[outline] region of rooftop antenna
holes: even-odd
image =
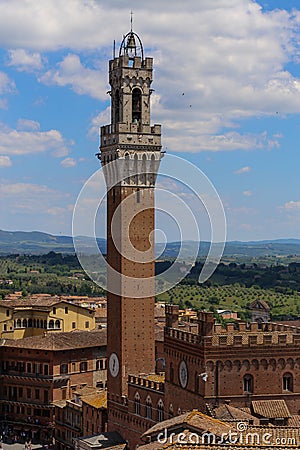
[[[131,33],[133,30],[133,11],[131,11],[130,15],[131,13]]]

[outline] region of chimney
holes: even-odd
[[[178,328],[179,320],[179,306],[177,305],[166,305],[165,309],[166,321],[166,327],[169,328]]]

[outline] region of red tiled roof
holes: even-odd
[[[63,350],[101,346],[105,346],[107,342],[107,336],[105,328],[100,330],[86,331],[56,332],[54,333],[47,333],[44,335],[26,337],[22,339],[4,339],[0,340],[0,346],[29,349],[54,350]]]
[[[287,418],[291,417],[291,415],[286,404],[285,400],[262,400],[258,401],[252,401],[251,403],[254,414],[267,418]]]
[[[254,424],[259,424],[259,419],[250,414],[250,412],[245,412],[247,411],[232,406],[230,405],[224,404],[214,409],[214,411],[215,417],[220,420],[227,422],[238,421],[244,421],[246,422],[252,420]]]

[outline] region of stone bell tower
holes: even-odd
[[[109,410],[126,403],[128,374],[137,375],[143,373],[153,373],[155,365],[154,346],[154,303],[155,297],[154,228],[154,188],[161,155],[161,125],[150,126],[150,107],[151,85],[153,77],[153,59],[145,56],[142,43],[138,35],[131,30],[124,38],[120,46],[119,55],[109,62],[109,76],[111,103],[111,124],[101,127],[101,152],[97,155],[102,164],[107,186],[107,268],[108,336],[107,350],[108,364],[108,404]]]

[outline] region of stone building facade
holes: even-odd
[[[69,302],[65,299],[55,296],[51,296],[47,294],[40,294],[25,298],[21,296],[11,296],[1,302],[0,307],[0,337],[4,339],[20,339],[32,336],[38,336],[50,332],[65,332],[77,330],[82,330],[86,331],[95,329],[95,313],[93,309],[80,306]]]
[[[296,327],[274,323],[247,323],[228,324],[226,329],[215,323],[212,313],[198,312],[198,333],[190,333],[182,331],[175,327],[170,326],[165,328],[165,346],[166,368],[165,397],[166,407],[174,411],[184,411],[192,409],[196,406],[205,412],[206,404],[214,406],[229,400],[233,406],[244,407],[249,407],[251,402],[256,400],[279,399],[285,400],[292,414],[298,414],[300,409],[300,386],[299,382],[300,368],[299,348],[300,344],[300,329]],[[176,306],[168,306],[172,317],[176,316]]]
[[[0,347],[0,411],[2,424],[21,430],[25,430],[31,437],[38,436],[42,439],[46,440],[52,435],[54,415],[54,402],[73,398],[75,390],[85,385],[94,386],[99,382],[105,383],[106,377],[106,372],[98,362],[106,359],[106,330],[88,332],[81,331],[64,333],[53,333],[16,340],[2,340]]]

